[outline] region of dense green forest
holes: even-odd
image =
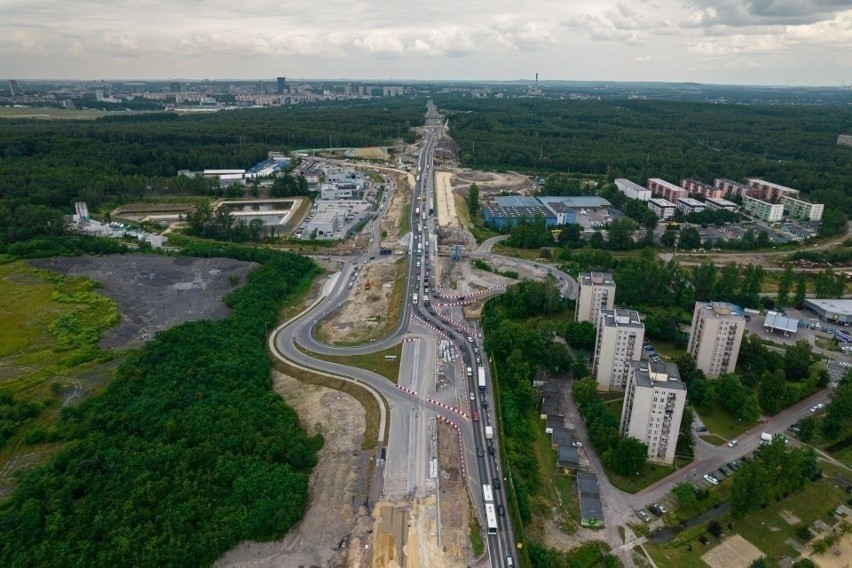
[[[442,112],[448,116],[451,136],[459,143],[461,164],[482,169],[518,169],[535,172],[576,172],[628,178],[641,184],[649,177],[661,177],[675,182],[686,176],[709,182],[715,177],[739,179],[752,175],[801,189],[817,201],[852,214],[852,148],[836,145],[837,134],[852,131],[852,116],[844,107],[728,105],[653,101],[567,101],[516,99],[505,100],[458,99],[438,102]]]
[[[0,508],[0,565],[9,566],[206,566],[241,540],[277,538],[302,517],[308,501],[308,480],[322,439],[306,437],[296,414],[271,389],[264,335],[275,324],[280,306],[308,286],[317,269],[311,260],[291,254],[233,247],[196,245],[184,252],[196,256],[229,256],[262,264],[248,276],[246,284],[225,297],[232,314],[225,320],[187,323],[161,333],[122,364],[115,379],[101,394],[64,410],[59,425],[45,433],[45,439],[63,441],[65,446],[50,462],[27,473],[15,493]]]
[[[320,104],[294,108],[229,111],[200,116],[159,113],[102,118],[92,121],[0,120],[0,252],[6,244],[45,234],[60,234],[62,230],[60,211],[71,213],[74,200],[86,200],[93,211],[105,201],[136,199],[149,195],[178,194],[213,194],[221,190],[208,180],[197,180],[177,175],[178,170],[185,169],[196,171],[208,168],[246,168],[265,158],[270,150],[284,151],[308,147],[387,145],[400,138],[413,142],[414,134],[409,128],[422,124],[423,100],[401,100],[392,102],[324,105]]]

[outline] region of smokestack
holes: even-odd
[[[536,73],[536,76],[535,81],[537,87],[538,79],[538,73]]]

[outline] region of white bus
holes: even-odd
[[[495,510],[495,506],[492,504],[486,504],[485,506],[487,526],[487,530],[488,534],[497,534],[497,518]]]
[[[483,496],[483,500],[485,504],[493,503],[493,494],[491,486],[487,484],[483,484],[482,487]]]

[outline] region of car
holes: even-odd
[[[501,516],[505,516],[505,509],[503,505],[501,504],[499,504],[497,508],[498,510],[498,514]]]
[[[700,426],[696,428],[696,432],[702,433],[703,432],[708,432],[708,428],[705,426]]]
[[[495,449],[493,445],[489,445],[488,448],[488,454],[492,456],[496,455],[495,454]]]
[[[740,467],[740,463],[735,460],[733,461],[728,463],[727,466],[729,468],[734,472],[738,470]]]
[[[721,480],[728,476],[729,472],[721,467],[717,470],[718,474],[714,472],[712,475],[716,478],[720,480]]]
[[[800,431],[800,427],[799,423],[794,423],[787,427],[788,432],[789,431],[794,432],[798,432]]]
[[[471,336],[467,336],[467,341],[472,344],[474,341],[474,340]]]
[[[648,513],[643,510],[641,510],[636,513],[639,517],[639,518],[646,522],[651,522],[652,518]]]
[[[475,394],[474,392],[470,392],[470,400],[473,401],[475,400]]]
[[[487,400],[483,395],[482,401],[481,403],[483,408],[487,408],[488,406]]]
[[[726,476],[730,476],[733,473],[731,469],[726,468],[725,466],[721,466],[718,471],[722,474]]]
[[[704,479],[713,485],[717,485],[719,484],[719,480],[717,478],[710,474],[705,474],[703,477]]]
[[[484,456],[484,452],[482,448],[481,447],[477,447],[477,455],[478,457],[482,457]]]
[[[475,411],[473,413],[473,421],[477,422],[481,419],[480,418],[479,412]]]
[[[581,442],[577,441],[573,442],[572,441],[572,446],[576,448],[582,448],[583,446],[583,444]]]
[[[663,505],[659,504],[654,504],[649,507],[650,512],[657,516],[661,516],[665,514],[667,511],[665,507]]]
[[[738,440],[735,439],[730,441],[727,443],[728,447],[732,448],[736,447],[739,443]]]
[[[501,486],[500,479],[495,477],[494,479],[493,477],[493,484],[492,484],[495,489],[500,489]]]
[[[823,408],[825,406],[821,403],[818,403],[810,408],[810,412],[813,413],[814,413]]]

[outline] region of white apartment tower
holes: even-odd
[[[593,272],[581,274],[578,279],[578,293],[575,314],[575,321],[587,321],[592,323],[597,327],[601,309],[613,310],[614,304],[616,287],[611,274]]]
[[[640,360],[644,335],[644,328],[637,311],[620,309],[612,310],[605,310],[601,309],[597,331],[597,336],[593,364],[593,374],[598,384],[598,390],[602,391],[617,390],[623,390],[627,381],[631,362]]]
[[[687,391],[685,384],[681,382],[676,364],[668,363],[658,363],[643,361],[634,361],[630,365],[620,425],[620,432],[623,437],[633,437],[648,445],[648,461],[666,464],[673,464]]]
[[[695,359],[697,366],[708,376],[714,376],[733,371],[736,364],[745,326],[745,320],[729,302],[715,302],[709,303],[697,302],[694,310],[687,352]]]

